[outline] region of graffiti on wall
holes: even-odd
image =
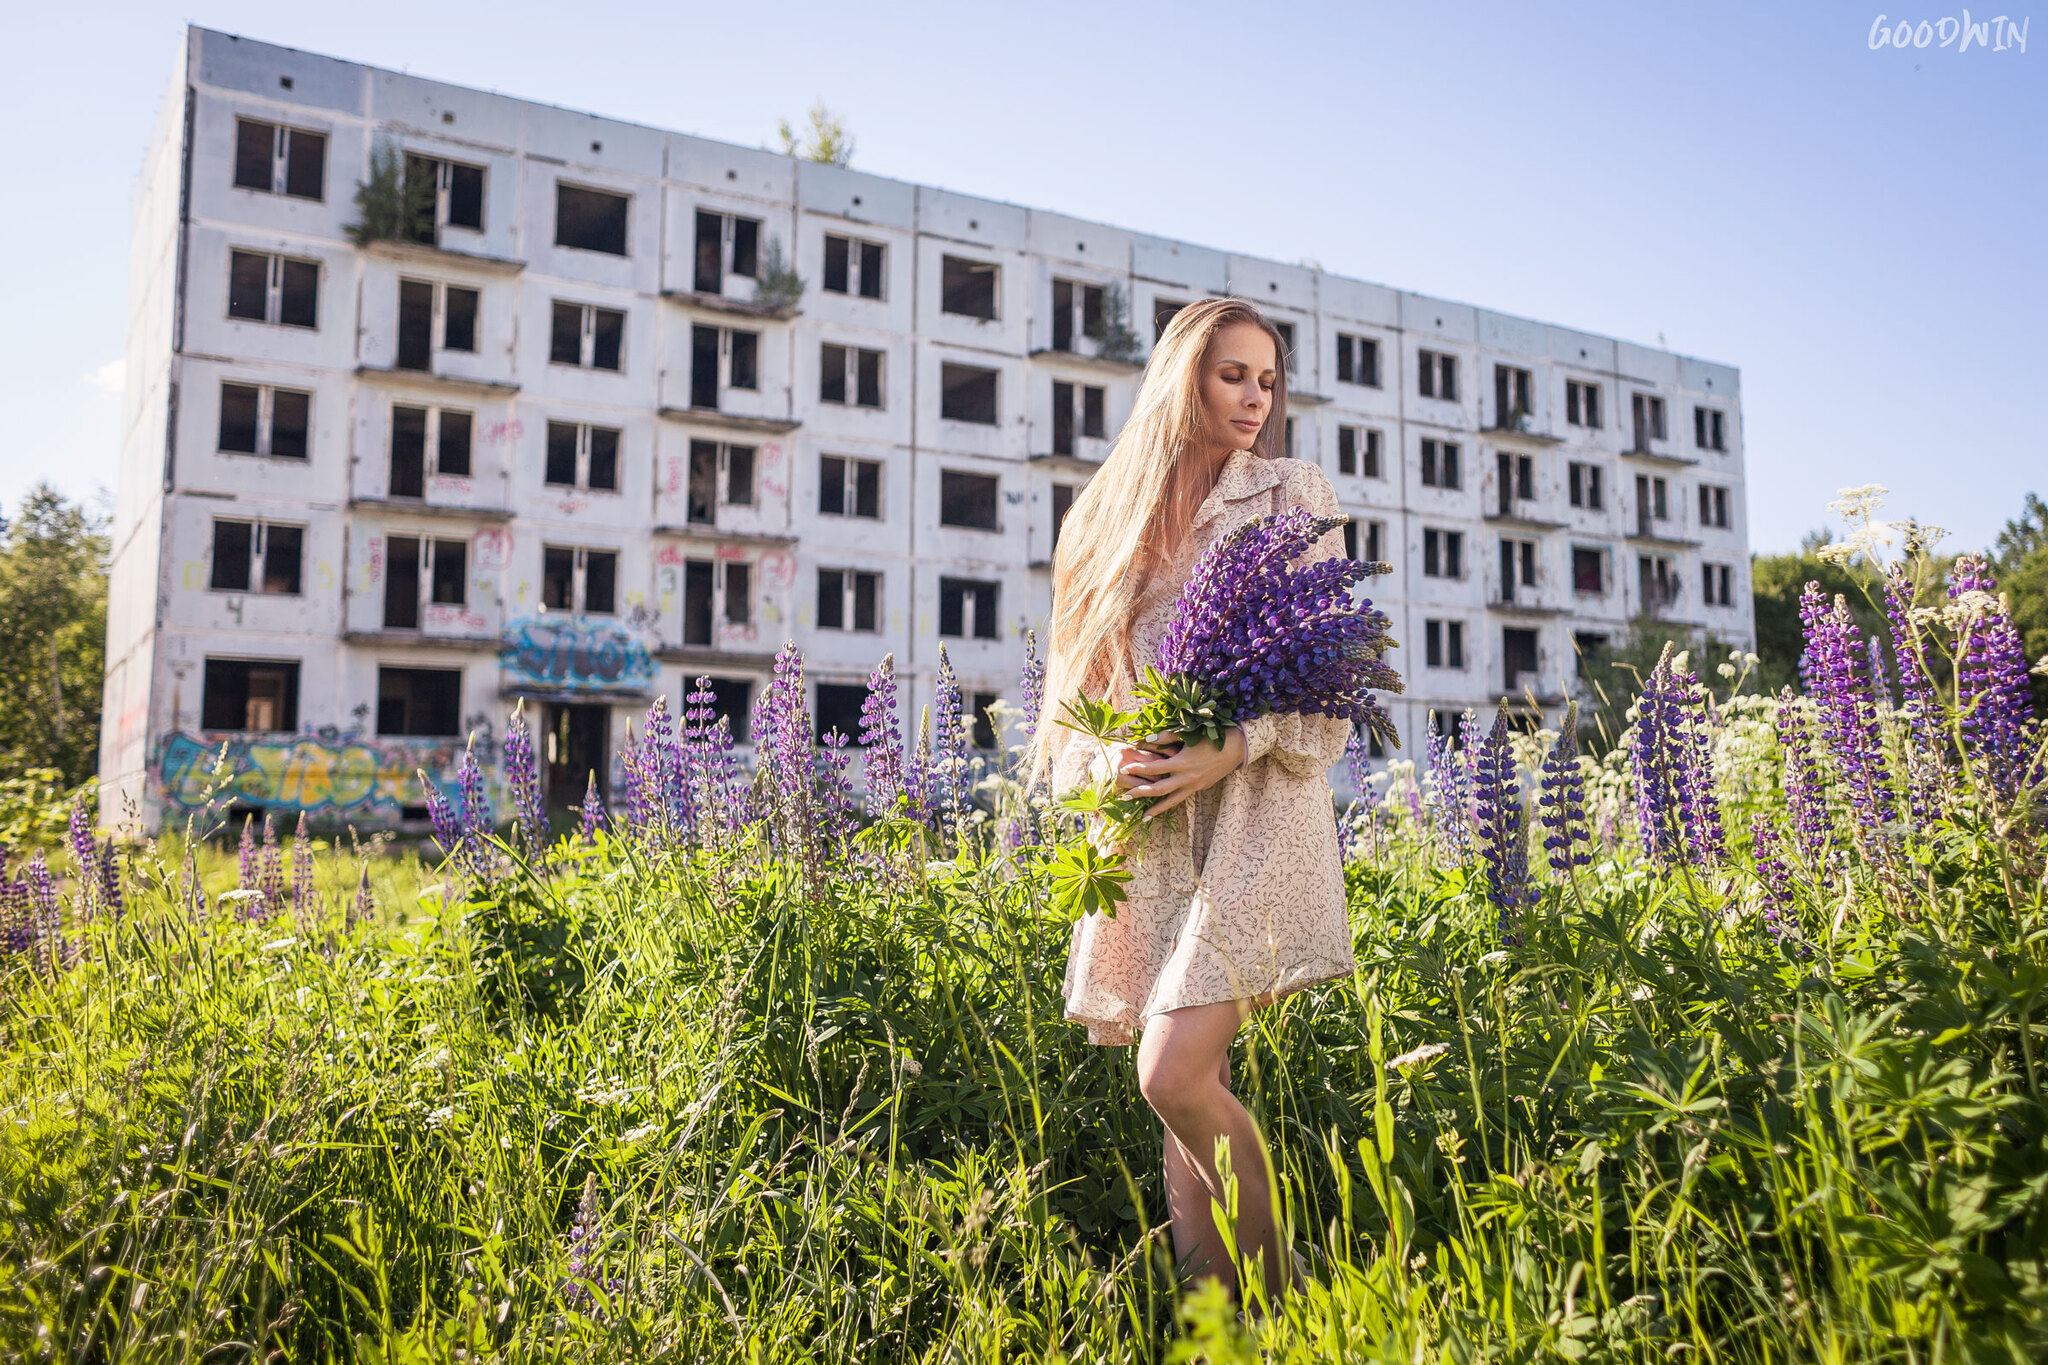
[[[557,691],[597,694],[618,691],[639,691],[651,686],[655,672],[652,658],[640,640],[616,621],[553,614],[519,619],[507,625],[501,635],[500,663],[512,684]]]
[[[404,743],[327,733],[273,736],[214,736],[175,731],[160,740],[153,772],[167,808],[188,812],[237,804],[270,807],[289,813],[303,811],[316,818],[398,818],[402,807],[420,805],[425,798],[416,773],[423,770],[448,793],[463,746],[455,740]],[[214,770],[225,745],[225,783]]]

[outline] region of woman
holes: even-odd
[[[1222,746],[1162,737],[1106,755],[1122,792],[1157,799],[1117,916],[1086,915],[1073,929],[1064,994],[1066,1018],[1086,1025],[1091,1044],[1137,1046],[1139,1089],[1165,1125],[1165,1178],[1177,1258],[1195,1274],[1237,1281],[1209,1207],[1224,1195],[1214,1156],[1218,1138],[1226,1139],[1240,1198],[1235,1240],[1244,1255],[1259,1260],[1268,1289],[1282,1289],[1294,1277],[1293,1257],[1282,1250],[1270,1195],[1268,1156],[1254,1121],[1231,1092],[1228,1048],[1251,1010],[1296,989],[1352,972],[1353,959],[1327,771],[1341,757],[1350,726],[1341,718],[1274,713],[1231,727]],[[1284,457],[1285,383],[1279,334],[1249,302],[1216,298],[1186,307],[1170,323],[1153,353],[1128,424],[1067,517],[1055,556],[1047,680],[1032,767],[1059,794],[1104,775],[1100,746],[1058,723],[1061,704],[1081,693],[1131,706],[1131,688],[1156,651],[1193,564],[1212,541],[1245,522],[1298,503],[1319,516],[1337,513],[1334,493],[1319,467]],[[1310,561],[1342,553],[1334,531],[1309,551]]]

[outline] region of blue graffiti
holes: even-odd
[[[559,691],[599,694],[615,691],[639,691],[651,686],[655,675],[653,659],[639,639],[615,622],[582,617],[549,615],[519,619],[508,624],[501,635],[500,666],[529,685]]]

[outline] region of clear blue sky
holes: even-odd
[[[1961,16],[1961,7],[1895,11],[1895,4],[1587,4],[1071,5],[560,4],[515,0],[472,6],[376,0],[317,6],[221,0],[180,8],[116,3],[24,7],[8,22],[17,61],[0,91],[0,136],[13,177],[0,222],[0,290],[12,322],[0,334],[0,394],[10,437],[0,449],[0,502],[44,476],[79,496],[112,484],[131,195],[144,143],[185,22],[658,126],[759,145],[820,97],[847,119],[861,168],[1362,277],[1739,365],[1743,369],[1754,545],[1790,549],[1840,486],[1877,481],[1894,490],[1889,509],[1951,528],[1950,549],[1985,545],[2031,489],[2048,494],[2044,223],[2048,206],[2048,21],[2024,51],[1868,50],[1872,20]]]

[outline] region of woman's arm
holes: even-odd
[[[1300,778],[1321,776],[1341,759],[1352,729],[1350,722],[1340,717],[1294,713],[1269,713],[1243,721],[1245,765],[1267,756]],[[1294,462],[1282,487],[1282,505],[1300,505],[1319,518],[1338,514],[1336,494],[1319,466]],[[1342,556],[1341,530],[1331,530],[1311,545],[1298,562],[1306,564]]]

